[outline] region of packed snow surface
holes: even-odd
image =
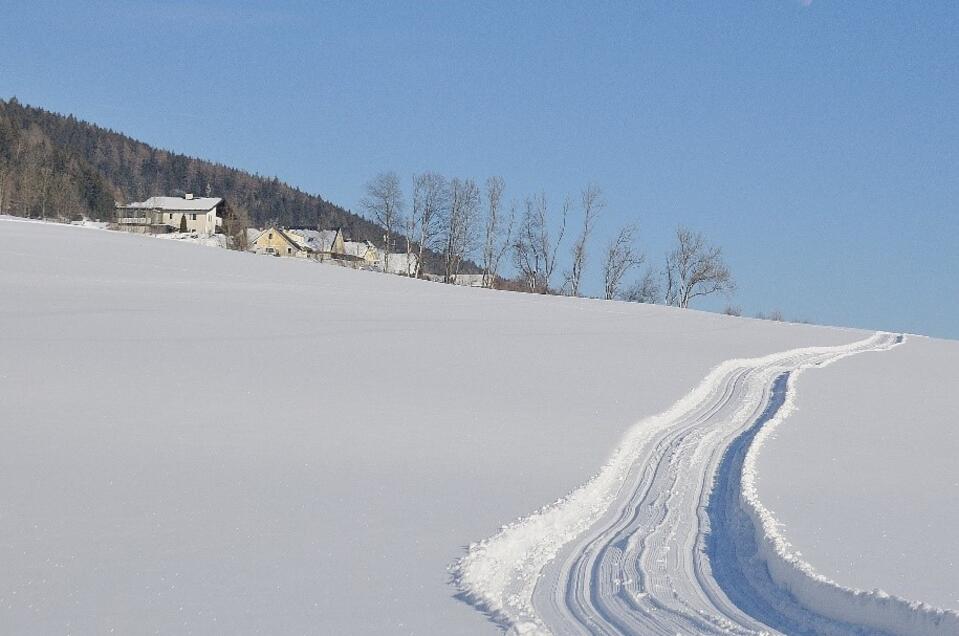
[[[798,410],[774,430],[757,455],[757,495],[780,524],[779,532],[819,573],[842,585],[867,590],[878,588],[890,594],[923,601],[939,607],[959,609],[959,417],[959,342],[908,336],[903,345],[885,353],[852,357],[821,371],[803,375],[797,382]]]
[[[723,602],[706,563],[689,557],[703,537],[686,523],[705,518],[710,473],[728,446],[766,410],[781,374],[889,345],[889,337],[853,331],[771,323],[650,306],[493,292],[441,285],[291,259],[260,257],[139,236],[0,219],[0,624],[11,633],[482,633],[496,630],[486,617],[454,598],[447,565],[481,553],[471,541],[515,530],[519,541],[530,541],[527,558],[555,588],[498,577],[483,579],[515,592],[498,609],[490,598],[470,597],[503,622],[503,608],[544,610],[545,621],[596,610],[592,598],[557,599],[555,607],[541,605],[565,581],[597,581],[589,589],[601,595],[634,581],[576,565],[597,562],[581,545],[594,537],[593,551],[617,568],[616,540],[664,585],[704,574],[699,586]],[[629,510],[633,501],[671,516],[650,541],[655,551],[643,557],[642,533],[622,535],[617,511]],[[576,500],[594,522],[571,528],[569,515],[545,516]],[[726,602],[729,630],[756,621]],[[525,532],[530,519],[546,520],[538,537]],[[637,488],[615,488],[620,484],[652,484],[648,501]],[[606,496],[575,498],[599,483]],[[543,560],[543,538],[555,558]],[[599,579],[570,574],[597,571]]]

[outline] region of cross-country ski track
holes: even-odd
[[[846,346],[801,348],[752,359],[729,360],[715,368],[697,387],[662,414],[638,422],[626,434],[606,465],[589,481],[564,498],[502,528],[496,535],[468,547],[467,554],[450,568],[461,597],[512,634],[858,634],[959,634],[959,614],[883,594],[847,589],[815,573],[777,533],[775,520],[756,497],[754,458],[764,436],[794,409],[794,378],[804,370],[826,365],[848,356],[890,349],[903,341],[902,336],[880,333]]]

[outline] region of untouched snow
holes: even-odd
[[[780,523],[779,533],[822,575],[842,585],[865,590],[877,589],[944,608],[959,609],[959,460],[959,342],[909,337],[903,345],[881,355],[870,354],[846,360],[822,371],[803,375],[798,382],[798,409],[766,440],[757,456],[758,496]]]
[[[174,233],[147,235],[151,237],[166,240],[175,240],[187,243],[209,247],[226,248],[227,239],[225,235],[221,234],[217,234],[212,236],[206,236],[189,233],[174,232]]]
[[[453,598],[447,568],[472,540],[493,535],[502,524],[567,494],[600,469],[633,423],[666,410],[725,360],[763,356],[802,347],[846,345],[869,335],[860,332],[754,321],[659,307],[502,293],[440,285],[290,259],[268,259],[140,236],[0,220],[0,564],[0,625],[13,633],[92,632],[303,633],[496,633],[484,616]]]

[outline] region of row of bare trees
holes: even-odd
[[[493,287],[498,279],[499,268],[513,234],[515,207],[506,212],[503,202],[504,182],[501,177],[490,177],[485,184],[485,191],[472,179],[448,178],[435,172],[425,172],[413,176],[411,206],[408,212],[400,181],[395,172],[384,172],[367,183],[361,205],[365,213],[384,228],[384,250],[387,255],[395,253],[397,239],[405,240],[406,257],[416,256],[414,276],[422,276],[427,249],[442,254],[442,278],[447,282],[456,281],[466,263],[480,255],[484,286]]]
[[[440,254],[443,281],[454,282],[468,262],[477,261],[486,288],[509,282],[509,287],[535,293],[554,293],[583,296],[584,273],[590,263],[592,237],[607,205],[601,188],[593,183],[582,190],[577,201],[568,198],[555,207],[544,192],[506,205],[504,179],[490,176],[482,188],[472,179],[447,178],[433,171],[413,175],[411,203],[409,211],[397,174],[384,171],[367,183],[361,204],[365,212],[384,229],[384,251],[394,253],[397,240],[405,240],[406,256],[416,255],[416,276],[421,276],[428,249]],[[605,298],[647,303],[664,303],[685,308],[698,298],[717,293],[730,294],[736,287],[720,248],[709,243],[702,234],[681,226],[676,230],[674,247],[668,252],[661,271],[649,266],[628,286],[629,277],[646,263],[646,255],[638,248],[639,231],[635,223],[619,228],[601,256]],[[570,218],[578,214],[574,227],[578,228],[569,248],[569,268],[558,278],[561,256]],[[516,279],[508,282],[499,275],[505,255],[510,254]]]
[[[645,303],[662,303],[687,309],[694,299],[718,293],[729,295],[735,291],[735,282],[718,246],[710,244],[702,234],[681,226],[676,229],[674,246],[666,255],[663,268],[658,272],[651,266],[631,285],[623,291],[622,284],[627,273],[641,266],[645,261],[645,255],[635,249],[636,226],[626,226],[620,230],[608,247],[604,267],[605,295],[607,299],[620,298],[627,301]]]

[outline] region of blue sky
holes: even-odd
[[[679,222],[699,230],[724,249],[740,288],[732,301],[748,314],[779,309],[790,319],[959,337],[959,4],[935,1],[919,3],[768,0],[762,2],[546,3],[358,3],[127,2],[51,3],[9,2],[0,29],[0,96],[75,115],[164,147],[280,178],[355,210],[367,178],[391,168],[405,179],[426,168],[461,177],[503,176],[512,199],[545,190],[556,203],[594,181],[604,189],[608,203],[594,242],[586,292],[600,294],[599,251],[619,225],[637,221],[648,258],[658,267]],[[717,298],[697,306],[720,310],[727,299]]]

